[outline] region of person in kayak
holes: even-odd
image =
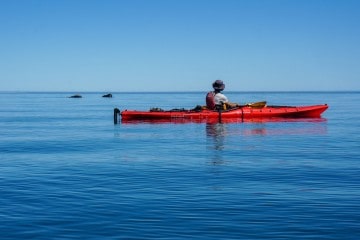
[[[226,109],[238,107],[239,105],[236,103],[229,102],[228,98],[222,93],[220,92],[225,89],[225,85],[222,80],[217,80],[212,84],[214,91],[208,92],[206,96],[206,104],[207,108],[212,110],[217,109],[226,110]]]

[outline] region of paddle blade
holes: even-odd
[[[250,103],[246,104],[247,107],[256,108],[262,108],[266,107],[267,102],[265,101],[259,101],[261,102]]]

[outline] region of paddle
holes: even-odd
[[[265,101],[259,101],[261,102],[248,103],[244,105],[240,105],[236,103],[228,103],[230,104],[226,107],[230,110],[234,108],[240,108],[247,107],[254,108],[258,109],[266,107],[267,102]],[[207,107],[206,106],[202,106],[198,105],[193,109],[191,110],[200,110],[207,109]],[[227,109],[222,109],[225,110]]]
[[[261,102],[248,103],[245,105],[240,107],[245,107],[258,108],[262,108],[266,107],[267,102],[265,101],[259,101]]]

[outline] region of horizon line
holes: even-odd
[[[203,90],[181,91],[175,91],[171,90],[167,91],[86,91],[88,90],[80,91],[62,90],[58,91],[54,90],[47,91],[31,90],[0,90],[0,93],[70,93],[74,94],[85,93],[202,93],[212,91],[210,90]],[[231,91],[226,91],[226,93],[240,93],[238,92],[247,93],[284,93],[288,92],[299,93],[299,92],[306,93],[306,92],[313,93],[320,92],[329,93],[333,92],[334,93],[355,93],[360,92],[360,90],[238,90],[240,91],[234,90],[229,90]]]

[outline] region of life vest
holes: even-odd
[[[206,98],[206,105],[208,109],[213,110],[214,110],[216,105],[215,104],[215,92],[211,91],[207,93]]]

